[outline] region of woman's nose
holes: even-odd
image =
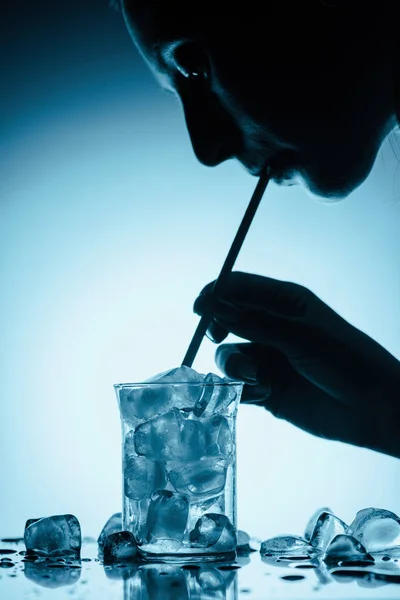
[[[191,99],[182,101],[188,131],[194,152],[198,160],[206,166],[213,167],[227,160],[235,157],[240,153],[241,141],[241,133],[230,114],[222,107],[217,97],[210,93],[205,97],[200,97],[195,100]]]

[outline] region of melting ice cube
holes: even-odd
[[[377,508],[367,508],[358,512],[354,520],[350,526],[351,533],[362,543],[369,552],[378,552],[392,549],[396,547],[400,547],[400,519],[396,514],[390,511]]]
[[[260,548],[260,552],[262,556],[270,556],[272,555],[296,557],[310,557],[315,552],[315,548],[313,548],[307,540],[298,536],[286,535],[278,536],[263,541]]]
[[[79,557],[81,548],[81,528],[78,520],[74,515],[67,514],[65,515],[57,515],[36,520],[25,529],[24,536],[25,545],[27,550],[38,555],[47,556],[72,556]]]
[[[373,558],[368,554],[364,546],[356,539],[350,535],[345,534],[341,535],[337,535],[331,542],[326,551],[324,560],[328,563],[335,563],[339,561],[347,561],[351,562],[358,561],[369,561],[373,562]]]
[[[168,472],[169,479],[176,490],[184,494],[198,498],[204,498],[217,495],[222,492],[225,486],[227,470],[227,465],[225,461],[215,458],[199,460],[191,464],[173,463]]]
[[[197,521],[195,526],[189,535],[191,543],[196,547],[212,548],[219,552],[228,552],[236,549],[237,541],[235,529],[229,520],[225,515],[214,513],[207,513]]]
[[[314,512],[310,519],[309,520],[304,533],[304,538],[309,541],[314,530],[316,524],[318,520],[322,513],[328,513],[333,515],[334,514],[332,510],[328,507],[323,507]]]
[[[158,489],[162,489],[166,483],[166,476],[164,467],[161,462],[153,461],[141,456],[126,455],[124,463],[124,492],[127,497],[134,500],[141,500],[145,497],[150,496],[152,492]]]
[[[109,534],[104,541],[104,562],[118,562],[135,559],[138,553],[135,540],[131,532],[125,531],[120,531],[120,532]]]
[[[310,544],[324,552],[331,542],[336,536],[348,533],[348,526],[337,517],[327,512],[324,512],[319,515],[310,539]]]
[[[147,524],[148,538],[150,542],[155,538],[158,539],[174,540],[181,542],[183,538],[189,514],[189,502],[186,496],[178,493],[167,490],[160,490],[152,495],[147,517]]]
[[[108,520],[104,526],[101,532],[97,541],[101,550],[103,548],[106,538],[111,534],[119,532],[123,530],[122,517],[122,513],[119,512],[112,515]]]

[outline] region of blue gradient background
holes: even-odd
[[[191,148],[178,102],[161,92],[129,40],[120,15],[108,9],[106,1],[91,0],[56,3],[46,0],[34,8],[6,1],[7,19],[2,18],[2,47],[7,59],[2,68],[0,163],[1,358],[0,365],[0,535],[21,535],[26,518],[70,512],[79,516],[84,534],[96,536],[106,519],[121,506],[119,414],[112,384],[142,379],[180,363],[199,318],[192,313],[192,303],[202,287],[218,273],[256,182],[232,161],[211,170],[197,163]],[[271,183],[235,268],[305,284],[344,317],[400,357],[400,181],[395,150],[400,147],[398,133],[385,144],[368,181],[345,201],[328,205],[311,197],[301,187],[281,188]],[[400,461],[362,449],[317,439],[255,407],[240,407],[238,419],[238,526],[262,538],[284,532],[301,533],[309,515],[319,506],[330,505],[344,520],[350,520],[359,508],[376,505],[400,512]],[[213,344],[205,339],[194,366],[200,371],[215,370]]]

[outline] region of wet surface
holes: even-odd
[[[98,548],[94,540],[84,540],[80,559],[57,558],[47,559],[26,553],[23,542],[17,538],[13,541],[0,541],[0,598],[15,600],[39,598],[90,600],[150,600],[162,598],[166,600],[208,600],[215,597],[219,600],[270,600],[278,599],[308,600],[313,597],[323,600],[338,599],[372,599],[387,600],[400,598],[400,564],[396,552],[391,556],[386,552],[374,556],[375,561],[345,561],[329,567],[315,559],[306,560],[298,557],[261,557],[259,553],[259,543],[252,541],[251,545],[258,550],[238,557],[234,562],[221,564],[217,563],[175,565],[158,563],[145,565],[126,561],[120,564],[104,565],[98,554]]]

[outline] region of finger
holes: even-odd
[[[264,407],[279,419],[283,419],[316,436],[366,447],[371,447],[371,443],[376,439],[373,422],[368,413],[359,411],[334,400],[331,396],[300,375],[281,354],[270,348],[264,348],[251,344],[224,344],[217,349],[216,358],[218,367],[228,378],[246,381],[241,400],[245,403],[253,403]],[[247,383],[251,367],[256,374],[252,383]],[[254,364],[249,368],[249,358]]]
[[[258,275],[235,271],[228,275],[221,292],[220,299],[237,304],[242,304],[251,307],[264,307],[283,315],[302,317],[306,316],[310,298],[314,295],[307,288],[292,282],[282,281]],[[212,292],[215,280],[204,287],[194,305],[194,312],[204,310],[207,300],[212,297]]]
[[[206,334],[209,339],[214,343],[220,344],[228,335],[229,331],[214,321],[210,321]]]

